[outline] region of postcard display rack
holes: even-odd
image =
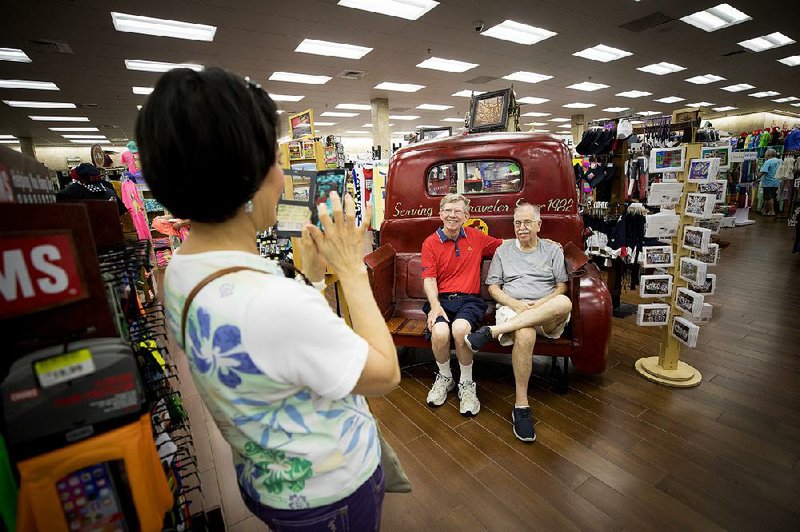
[[[697,369],[680,360],[681,346],[685,345],[694,348],[700,328],[698,324],[710,319],[711,305],[704,301],[704,296],[713,294],[717,276],[707,273],[708,267],[717,264],[720,247],[710,242],[711,233],[719,231],[701,225],[711,219],[715,197],[711,194],[698,194],[698,184],[705,182],[694,169],[698,163],[709,159],[701,159],[701,143],[682,145],[685,150],[681,167],[677,172],[677,181],[682,187],[682,192],[676,195],[675,213],[678,227],[670,227],[671,242],[659,248],[644,248],[644,268],[656,268],[656,274],[643,276],[641,286],[642,296],[662,303],[638,305],[637,325],[663,327],[658,356],[641,358],[634,363],[637,371],[647,379],[672,387],[694,387],[701,382],[702,376]],[[717,173],[718,160],[710,158],[711,174]]]
[[[57,274],[58,284],[25,298],[18,291],[3,292],[0,302],[0,329],[6,344],[0,376],[4,438],[19,479],[16,530],[116,530],[199,529],[210,520],[204,511],[198,468],[187,415],[181,401],[176,368],[166,347],[164,308],[156,301],[147,302],[145,272],[153,269],[151,240],[124,241],[120,226],[114,235],[108,233],[106,220],[117,216],[116,206],[105,201],[86,204],[29,205],[0,205],[0,213],[7,222],[0,234],[4,271],[30,279]],[[45,264],[34,258],[46,247]],[[48,284],[40,280],[32,285],[47,288]],[[15,486],[3,486],[6,494]]]

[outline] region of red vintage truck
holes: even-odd
[[[569,359],[581,373],[599,373],[605,371],[611,325],[612,309],[609,291],[598,270],[583,253],[583,223],[576,200],[575,180],[569,151],[565,144],[554,136],[528,133],[480,133],[426,141],[400,149],[391,159],[386,187],[385,218],[380,230],[380,247],[365,258],[374,294],[397,346],[430,347],[423,337],[426,324],[422,307],[425,297],[421,275],[421,247],[424,239],[440,226],[439,203],[444,193],[455,192],[466,194],[471,200],[470,219],[465,223],[501,238],[513,238],[513,212],[517,204],[527,202],[540,205],[543,223],[539,236],[559,242],[564,248],[567,270],[570,276],[568,295],[573,303],[572,320],[564,335],[559,340],[537,339],[535,354],[563,358],[563,370],[553,361],[562,385],[565,389]],[[510,347],[502,347],[495,340],[481,349],[487,352],[510,353]],[[494,305],[490,304],[484,321],[494,324]],[[482,282],[486,276],[490,261],[485,259],[482,270]],[[486,300],[492,301],[484,285],[481,293]]]

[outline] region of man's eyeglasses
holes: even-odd
[[[539,220],[528,220],[518,221],[514,220],[513,224],[515,228],[523,227],[529,228],[533,227],[534,224],[539,222]]]
[[[447,215],[463,215],[464,211],[463,210],[451,209],[447,208],[449,209],[442,209],[441,212]]]

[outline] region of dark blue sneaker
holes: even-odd
[[[519,440],[527,442],[534,442],[536,439],[536,435],[532,419],[531,411],[530,407],[515,407],[512,413],[513,433]]]
[[[491,329],[487,326],[483,326],[476,331],[465,335],[465,341],[467,345],[473,353],[477,353],[485,344],[492,340]]]

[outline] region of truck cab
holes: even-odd
[[[372,288],[397,346],[429,347],[422,335],[427,323],[421,306],[426,301],[421,274],[421,247],[424,240],[440,226],[439,205],[442,196],[451,192],[465,194],[470,200],[470,216],[465,225],[477,228],[497,238],[514,239],[513,216],[515,207],[521,203],[538,204],[541,209],[542,226],[539,236],[560,243],[564,249],[567,270],[570,275],[568,295],[573,303],[572,319],[565,334],[558,340],[539,338],[534,354],[567,358],[583,373],[599,373],[605,370],[611,324],[611,298],[605,282],[583,252],[583,222],[577,206],[575,180],[569,150],[562,141],[551,135],[500,132],[472,134],[425,141],[400,149],[391,159],[386,187],[385,216],[380,232],[380,247],[366,257]],[[482,294],[490,303],[484,323],[494,324],[494,305],[484,283],[491,259],[485,259],[482,270]],[[510,348],[491,341],[482,351],[510,353]]]

